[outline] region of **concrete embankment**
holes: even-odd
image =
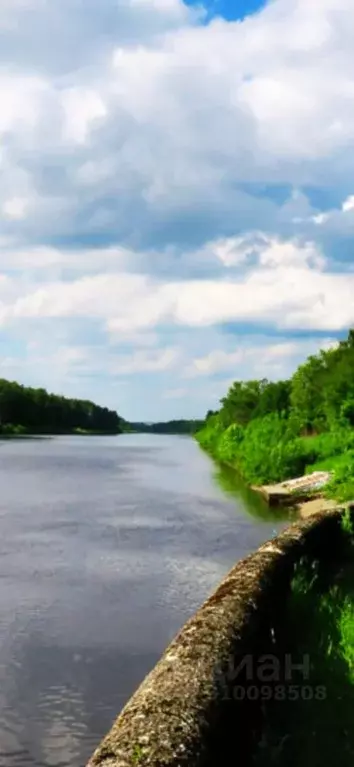
[[[337,510],[324,514],[319,514],[304,522],[291,526],[234,567],[215,592],[189,621],[168,648],[159,662],[123,710],[109,733],[90,760],[88,767],[131,767],[135,765],[155,767],[229,767],[232,760],[243,765],[251,765],[254,748],[260,739],[262,728],[262,702],[258,696],[234,696],[235,686],[245,688],[258,686],[257,675],[246,673],[245,658],[250,658],[254,668],[265,653],[276,654],[285,651],[282,642],[282,623],[295,564],[305,557],[311,561],[322,560],[329,562],[340,558],[345,536],[341,522],[342,511]]]
[[[324,491],[332,476],[331,472],[318,472],[320,471],[291,480],[289,480],[273,485],[266,485],[252,488],[252,489],[262,495],[270,507],[280,506],[288,507],[296,511],[297,515],[300,519],[305,519],[312,515],[322,512],[326,512],[333,510],[338,506],[337,502],[324,496]]]
[[[303,502],[317,498],[322,498],[323,490],[331,478],[331,472],[314,472],[314,473],[293,479],[280,482],[274,485],[266,485],[252,488],[261,494],[270,506],[286,505],[294,506],[298,500]]]

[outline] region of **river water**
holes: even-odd
[[[62,437],[50,439],[1,441],[0,449],[0,767],[82,767],[126,701],[181,626],[209,594],[234,563],[269,537],[278,526],[259,498],[236,484],[233,472],[218,472],[191,438],[147,435],[125,435],[117,437]]]

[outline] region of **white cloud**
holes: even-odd
[[[212,374],[224,370],[229,370],[237,365],[240,361],[244,360],[247,353],[245,350],[241,350],[229,353],[223,350],[213,350],[206,356],[194,359],[192,364],[186,369],[185,373],[186,377],[203,376]]]
[[[322,213],[315,215],[312,220],[315,222],[313,223],[320,225],[326,222],[330,218],[330,214],[328,213]]]
[[[298,268],[301,266],[306,267],[316,266],[320,271],[325,265],[325,260],[314,242],[306,242],[302,244],[295,241],[284,241],[274,238],[264,238],[263,248],[259,248],[260,264],[264,266],[282,268],[293,267]]]
[[[180,20],[186,19],[187,14],[187,10],[179,0],[131,0],[131,7],[139,9],[146,9],[152,12],[156,12],[164,14],[168,14],[176,17]]]
[[[187,7],[181,0],[100,0],[61,0],[0,0],[1,177],[0,198],[0,319],[3,335],[13,334],[18,345],[35,324],[50,343],[54,325],[69,327],[83,337],[95,331],[99,337],[94,353],[81,338],[60,339],[52,369],[70,380],[79,367],[83,376],[116,377],[148,372],[150,377],[172,373],[165,392],[183,390],[174,379],[177,368],[190,371],[188,398],[194,375],[210,375],[223,370],[288,369],[301,353],[285,340],[254,357],[225,343],[217,329],[222,322],[248,323],[279,330],[342,331],[354,322],[354,274],[350,260],[350,238],[354,235],[353,198],[350,192],[354,168],[353,4],[347,0],[276,0],[242,23],[217,19],[201,25],[201,10]],[[327,205],[315,205],[314,198],[325,186]],[[9,366],[22,363],[6,349],[3,356]],[[33,348],[26,364],[35,366],[36,353]],[[338,267],[343,239],[348,247]]]
[[[122,354],[115,349],[103,348],[88,345],[80,347],[71,345],[60,345],[56,348],[51,348],[50,339],[43,337],[38,338],[35,342],[29,341],[24,355],[20,357],[14,355],[0,356],[0,375],[11,380],[18,380],[27,385],[41,386],[45,385],[49,390],[75,397],[99,399],[102,405],[108,405],[121,411],[121,405],[117,401],[117,394],[123,390],[125,381],[129,381],[130,387],[143,379],[146,386],[149,378],[154,379],[155,387],[159,377],[173,375],[179,365],[180,353],[179,348],[136,349],[129,353]],[[152,406],[147,393],[145,399],[139,402],[133,400],[127,403],[128,407],[143,408]],[[92,394],[92,381],[96,382],[96,388],[100,395]],[[161,398],[165,393],[162,384]]]
[[[178,0],[161,3],[102,0],[99,12],[92,0],[88,0],[84,15],[79,0],[48,3],[33,0],[30,4],[8,6],[6,12],[13,21],[12,45],[3,46],[1,131],[5,132],[5,183],[10,185],[14,169],[27,175],[28,194],[37,198],[36,214],[25,226],[38,238],[49,223],[67,234],[74,231],[78,220],[86,219],[86,229],[112,230],[117,238],[137,232],[142,239],[153,226],[162,227],[161,218],[172,227],[176,219],[200,210],[206,227],[214,215],[216,228],[235,219],[235,232],[246,218],[239,183],[317,184],[322,179],[344,181],[352,175],[351,151],[354,133],[354,92],[350,74],[353,55],[350,30],[354,30],[354,12],[346,0],[339,0],[335,11],[330,0],[315,5],[298,0],[278,0],[241,24],[217,20],[206,26],[196,24],[196,14]],[[265,198],[251,195],[249,202],[258,217],[267,217]],[[224,254],[220,238],[220,258],[235,258],[238,250]],[[58,77],[52,68],[54,57],[64,76]],[[22,190],[14,189],[10,196],[22,196]],[[60,211],[58,199],[67,201]],[[67,45],[58,47],[63,38]]]
[[[257,256],[265,250],[265,245],[270,241],[268,237],[261,233],[257,233],[251,232],[239,237],[224,238],[208,244],[205,249],[206,254],[209,251],[226,266],[243,265],[247,260],[253,256]]]
[[[43,96],[46,95],[48,86],[45,80],[38,77],[29,76],[25,74],[21,75],[17,74],[10,69],[1,71],[0,69],[0,86],[2,97],[2,103],[0,117],[0,135],[13,130],[14,136],[24,135],[26,131],[34,130],[38,124],[39,111]]]
[[[351,214],[354,209],[354,195],[350,195],[342,202],[340,207],[331,208],[327,210],[299,219],[299,223],[313,222],[316,226],[321,228],[322,232],[329,234],[333,233],[340,236],[345,236],[354,232],[354,218]],[[338,254],[340,257],[340,240],[338,243]]]
[[[131,355],[121,356],[117,356],[114,361],[111,371],[113,374],[124,375],[130,375],[145,372],[145,373],[165,371],[176,366],[179,356],[179,350],[174,348],[161,351],[147,352],[144,350],[138,350]]]
[[[354,208],[354,195],[350,195],[343,203],[342,205],[342,209],[345,213],[353,210]]]
[[[99,95],[94,90],[75,88],[71,88],[63,92],[62,97],[62,102],[65,118],[64,136],[67,141],[82,143],[86,141],[90,130],[94,127],[98,120],[104,118],[107,114],[107,110],[103,101]]]
[[[295,241],[273,241],[264,237],[264,249],[258,253],[258,263],[249,265],[241,275],[229,275],[227,279],[193,279],[182,281],[156,280],[148,275],[123,272],[91,275],[69,281],[43,282],[40,287],[29,289],[27,284],[8,279],[3,284],[5,293],[0,309],[0,321],[3,326],[27,318],[94,317],[101,318],[110,333],[127,334],[154,328],[166,322],[187,326],[208,326],[228,321],[272,322],[277,328],[343,329],[354,323],[354,274],[335,273],[326,268],[325,259],[313,243],[300,244]]]
[[[269,376],[273,378],[282,374],[287,375],[289,369],[295,369],[297,362],[320,348],[324,349],[333,348],[336,343],[333,339],[318,341],[313,340],[281,342],[269,345],[264,338],[262,344],[257,343],[245,345],[244,338],[236,350],[230,352],[222,349],[214,350],[203,357],[195,358],[184,372],[185,377],[190,378],[202,376],[208,376],[225,371],[234,371],[234,378],[243,378],[245,369],[248,369],[248,377],[252,377],[252,372],[263,377]]]
[[[64,390],[67,383],[79,372],[85,371],[91,362],[87,349],[70,346],[59,346],[54,350],[49,347],[45,349],[38,343],[29,342],[24,355],[21,357],[12,355],[0,357],[0,366],[1,376],[31,383],[32,376],[37,376],[36,384],[41,385],[40,381],[46,379],[46,384],[60,392]]]
[[[99,249],[61,250],[47,245],[23,248],[15,248],[12,243],[5,240],[0,246],[0,269],[20,271],[26,268],[33,270],[42,270],[48,273],[49,267],[53,267],[53,275],[57,272],[58,268],[70,268],[73,274],[88,274],[92,271],[102,273],[106,271],[115,271],[129,266],[136,257],[134,251],[118,246]],[[41,279],[39,274],[36,279]],[[35,271],[32,275],[35,279]]]
[[[71,346],[67,347],[58,348],[54,353],[53,357],[55,361],[55,364],[61,367],[69,366],[84,363],[87,359],[87,353],[84,349]]]
[[[26,69],[31,68],[48,71],[56,75],[66,74],[88,67],[96,66],[106,58],[107,52],[117,39],[124,40],[128,45],[137,40],[148,41],[155,36],[198,18],[197,13],[183,4],[182,0],[149,1],[139,0],[102,0],[98,8],[96,0],[86,0],[84,9],[81,0],[32,0],[1,0],[0,34],[2,33],[0,60],[15,59]]]
[[[18,197],[13,198],[9,199],[4,202],[2,208],[4,216],[10,219],[20,220],[26,216],[28,205],[28,200],[24,198]]]

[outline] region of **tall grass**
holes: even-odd
[[[320,469],[334,470],[334,477],[329,489],[332,497],[341,501],[354,499],[354,430],[349,427],[338,426],[329,432],[311,437],[298,436],[296,423],[281,414],[272,413],[262,418],[256,418],[243,427],[237,424],[233,424],[224,430],[217,417],[211,418],[196,436],[201,445],[219,461],[233,465],[248,483],[258,485],[274,483],[299,476],[304,473]]]
[[[353,558],[330,580],[326,572],[324,579],[316,572],[310,577],[309,570],[299,569],[293,582],[291,595],[286,613],[284,639],[286,650],[294,658],[299,659],[308,654],[310,661],[310,679],[304,680],[300,673],[293,683],[298,686],[299,694],[297,700],[291,700],[286,694],[283,701],[273,701],[266,710],[264,736],[254,758],[254,767],[332,767],[336,764],[347,767],[354,763],[354,729],[353,724],[354,702],[354,595]]]

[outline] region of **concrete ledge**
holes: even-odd
[[[339,556],[344,537],[341,524],[342,511],[337,509],[325,514],[318,514],[303,522],[292,526],[235,566],[213,594],[187,623],[170,645],[158,663],[125,707],[107,736],[89,761],[88,767],[130,767],[134,765],[156,767],[229,767],[232,752],[237,764],[250,765],[253,746],[260,737],[262,718],[259,702],[237,701],[225,694],[225,684],[230,685],[230,664],[237,666],[245,655],[259,656],[272,650],[284,610],[295,563],[305,556],[314,559],[332,560]]]
[[[254,486],[253,489],[261,494],[270,506],[287,505],[295,505],[300,501],[304,502],[314,499],[321,499],[323,496],[323,489],[330,480],[332,475],[331,472],[316,471],[311,474],[302,476],[295,479],[289,480],[272,485],[266,485],[258,487]]]

